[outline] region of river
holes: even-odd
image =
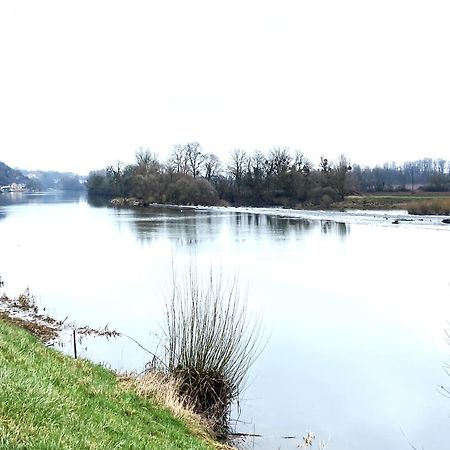
[[[0,195],[0,274],[5,283],[3,290],[13,297],[28,287],[48,313],[95,327],[107,325],[131,336],[153,351],[157,347],[164,300],[170,290],[172,266],[180,270],[194,261],[201,274],[212,267],[226,278],[238,277],[243,297],[247,299],[250,318],[261,318],[267,345],[252,368],[240,405],[237,430],[262,435],[247,442],[252,449],[295,449],[308,429],[317,435],[315,449],[319,440],[327,441],[329,450],[396,450],[412,448],[445,449],[450,441],[450,400],[444,396],[438,386],[450,384],[443,367],[450,353],[445,333],[450,317],[450,273],[447,253],[450,248],[450,226],[444,226],[438,217],[421,217],[411,222],[406,212],[329,212],[239,208],[150,208],[118,209],[90,204],[83,196],[57,193],[44,195],[8,194]],[[129,339],[84,341],[81,354],[118,370],[141,370],[150,356]]]

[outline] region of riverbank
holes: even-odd
[[[450,200],[450,194],[437,192],[435,193],[418,192],[414,194],[402,192],[397,193],[379,193],[360,195],[352,195],[348,196],[342,201],[333,203],[330,207],[330,209],[336,209],[345,210],[349,209],[370,210],[408,210],[410,205],[413,203],[422,202],[427,202],[439,200]]]
[[[380,193],[346,196],[344,200],[323,204],[313,204],[309,202],[301,203],[297,204],[293,209],[302,210],[331,210],[329,211],[344,210],[408,210],[410,205],[419,203],[424,204],[429,202],[450,201],[450,193],[431,192],[429,193],[422,192],[413,194],[402,192],[396,193]],[[176,207],[181,205],[176,205],[154,204],[150,205],[143,202],[136,198],[114,198],[109,201],[111,205],[117,207],[136,207],[153,206]],[[281,205],[268,205],[264,208],[273,207],[283,208]],[[222,207],[227,206],[232,206],[222,202],[216,206]],[[437,209],[435,214],[447,214],[441,212]],[[240,205],[237,207],[246,207],[246,205]]]
[[[156,400],[139,394],[134,383],[125,382],[115,373],[86,360],[74,359],[42,344],[39,339],[10,321],[0,317],[0,448],[5,449],[49,449],[112,449],[189,449],[208,450],[220,448],[200,427],[195,431]]]

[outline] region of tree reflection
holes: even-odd
[[[163,238],[168,239],[180,246],[188,246],[216,240],[223,234],[238,242],[249,240],[258,240],[261,236],[283,238],[301,236],[318,229],[323,234],[336,234],[342,237],[348,236],[349,228],[345,223],[338,222],[313,220],[250,212],[214,210],[203,210],[188,208],[181,208],[156,206],[147,208],[134,208],[117,209],[118,223],[126,222],[132,226],[139,240],[144,241],[152,241]]]
[[[145,208],[127,209],[134,219],[130,222],[139,240],[145,242],[154,241],[163,238],[168,239],[178,245],[185,246],[196,245],[202,241],[214,239],[214,231],[218,228],[216,216],[203,211],[187,208],[149,207],[151,208]]]
[[[336,234],[340,236],[341,237],[346,237],[350,232],[350,226],[347,224],[343,222],[338,222],[327,220],[322,220],[321,223],[321,230],[322,234]]]
[[[8,206],[22,204],[29,204],[70,203],[79,203],[85,200],[85,193],[81,192],[67,191],[51,191],[53,192],[33,193],[20,192],[2,193],[0,196],[0,206]]]

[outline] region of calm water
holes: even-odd
[[[439,385],[450,383],[442,367],[450,352],[444,333],[450,319],[450,272],[448,262],[450,233],[437,218],[427,217],[422,221],[391,225],[394,217],[407,217],[401,212],[385,214],[299,212],[238,209],[117,209],[91,206],[83,198],[64,195],[13,196],[0,195],[0,272],[8,295],[15,295],[29,286],[41,305],[61,319],[67,316],[78,323],[116,328],[154,350],[165,293],[169,291],[171,266],[184,267],[194,258],[200,269],[220,268],[225,276],[239,275],[242,292],[247,294],[251,316],[263,316],[265,334],[270,338],[264,352],[252,369],[241,407],[238,430],[264,435],[248,444],[261,449],[295,449],[307,429],[328,442],[328,450],[397,450],[410,448],[407,439],[419,449],[446,449],[450,440],[450,400],[439,393]],[[149,356],[125,337],[116,341],[97,340],[85,342],[84,355],[115,368],[141,370]],[[281,436],[298,436],[292,440],[282,440]]]

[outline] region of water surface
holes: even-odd
[[[450,400],[439,394],[439,386],[450,382],[442,367],[450,352],[443,333],[450,318],[450,277],[447,254],[450,247],[450,229],[441,224],[441,218],[430,216],[393,225],[395,218],[410,218],[403,212],[361,212],[341,213],[221,208],[196,209],[180,208],[119,209],[89,205],[84,197],[61,195],[0,195],[0,272],[9,295],[15,295],[29,286],[41,305],[59,318],[69,317],[81,325],[102,326],[106,324],[131,336],[153,351],[158,341],[155,335],[162,320],[162,305],[170,287],[171,267],[182,268],[194,259],[200,270],[206,272],[211,265],[220,269],[225,277],[239,276],[242,293],[248,297],[250,317],[262,316],[268,343],[252,369],[241,405],[238,430],[264,435],[248,444],[261,449],[295,449],[306,430],[311,430],[319,437],[330,441],[327,448],[335,450],[396,450],[410,448],[407,439],[418,448],[447,449],[450,433]],[[125,337],[116,341],[85,341],[84,355],[122,370],[141,370],[150,356]],[[297,435],[298,439],[284,440],[280,437]]]

